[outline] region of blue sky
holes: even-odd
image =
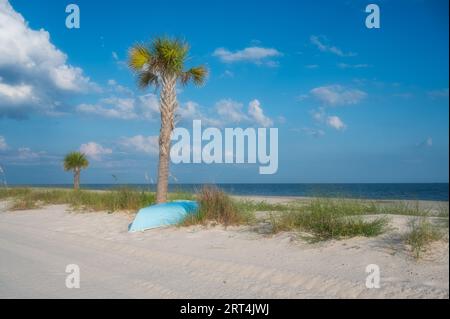
[[[279,128],[279,169],[275,175],[258,175],[258,165],[200,165],[186,164],[172,165],[172,173],[179,183],[202,182],[214,183],[225,182],[448,182],[449,144],[448,68],[448,1],[362,1],[356,0],[328,1],[116,1],[110,4],[103,1],[50,1],[0,0],[0,164],[9,183],[71,183],[72,175],[62,170],[61,160],[68,151],[80,149],[88,154],[92,166],[81,175],[83,183],[111,183],[113,173],[121,183],[146,183],[145,174],[155,180],[157,164],[156,136],[160,131],[155,90],[140,91],[125,63],[128,48],[137,42],[148,41],[159,35],[170,35],[184,38],[191,44],[189,65],[205,64],[211,72],[205,87],[179,87],[180,126],[190,127],[194,118],[223,127],[253,127],[270,126]],[[381,29],[365,28],[365,6],[370,3],[378,4],[381,11]],[[81,29],[67,29],[65,8],[70,2],[80,6]],[[258,109],[258,116],[248,111],[250,103]]]

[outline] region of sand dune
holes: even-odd
[[[423,260],[415,261],[400,241],[399,236],[409,218],[404,216],[393,217],[392,222],[394,229],[387,234],[373,239],[362,238],[313,244],[309,244],[293,239],[293,235],[288,233],[270,237],[261,235],[244,227],[224,229],[220,227],[206,229],[199,227],[158,229],[140,233],[129,234],[126,229],[133,216],[126,214],[88,213],[70,212],[66,206],[60,205],[33,210],[10,212],[4,202],[0,206],[0,298],[23,298],[172,298],[449,298],[449,258],[448,243],[440,242],[435,244]],[[81,288],[68,290],[65,285],[67,264],[79,264],[81,275]],[[378,264],[381,271],[381,287],[377,289],[367,289],[365,283],[367,274],[364,270],[368,264]]]

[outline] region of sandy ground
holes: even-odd
[[[311,244],[294,239],[294,235],[287,233],[275,236],[262,235],[245,228],[206,228],[200,227],[159,229],[130,234],[126,229],[134,216],[122,213],[111,214],[70,212],[67,206],[57,205],[29,211],[8,211],[6,202],[0,202],[0,298],[238,298],[449,298],[449,252],[448,241],[435,243],[421,261],[415,261],[401,241],[400,237],[408,220],[406,216],[391,217],[392,231],[376,238],[356,238],[348,240]],[[378,265],[381,273],[381,287],[377,289],[366,289],[366,267],[369,263]],[[65,285],[67,264],[77,264],[80,268],[81,285],[79,289],[68,289]]]

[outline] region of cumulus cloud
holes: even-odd
[[[194,120],[201,120],[203,124],[214,126],[221,126],[220,120],[213,117],[209,115],[207,111],[197,103],[192,101],[187,102],[182,104],[177,108],[176,119],[177,123],[180,122],[186,122]]]
[[[6,139],[2,136],[0,136],[0,151],[5,150],[9,147],[8,146],[6,142]]]
[[[239,123],[244,121],[248,121],[248,116],[244,112],[243,108],[243,104],[235,101],[231,99],[222,99],[216,103],[215,108],[217,112],[221,119],[227,122]]]
[[[93,142],[88,142],[90,143],[82,144],[80,147],[80,151],[90,158],[97,161],[102,159],[102,156],[112,154],[112,149],[103,147],[103,146],[97,143]]]
[[[121,93],[129,95],[133,95],[133,91],[128,88],[117,83],[117,81],[113,79],[109,79],[107,83],[111,91],[119,93]]]
[[[327,39],[323,37],[312,35],[310,38],[311,43],[315,45],[320,51],[324,52],[328,52],[336,55],[342,57],[356,56],[358,54],[351,52],[345,52],[339,48],[338,47],[327,44]]]
[[[310,111],[310,113],[315,122],[319,124],[320,125],[326,125],[339,131],[339,130],[343,130],[347,128],[346,124],[337,116],[333,115],[328,115],[326,109],[327,108],[321,107],[317,109],[315,109]],[[318,136],[320,136],[325,135],[318,132],[322,130],[317,130],[313,131],[309,131],[309,135],[313,135],[318,134]],[[304,132],[308,133],[308,130]]]
[[[145,153],[153,155],[157,155],[159,152],[159,143],[158,136],[149,136],[138,135],[131,137],[125,137],[120,140],[119,144],[126,148]]]
[[[340,85],[332,85],[328,86],[324,86],[315,88],[310,91],[310,92],[315,98],[322,102],[326,105],[330,106],[349,105],[357,104],[367,96],[366,92],[356,89],[349,89],[344,87]]]
[[[252,119],[258,124],[261,126],[265,127],[269,127],[273,125],[273,121],[271,119],[264,115],[263,109],[262,109],[259,101],[255,99],[256,100],[252,100],[249,104],[248,113],[251,119]]]
[[[247,109],[243,103],[235,101],[231,99],[222,99],[216,102],[214,108],[204,108],[194,102],[190,101],[181,105],[178,109],[177,116],[182,120],[200,120],[207,125],[218,127],[223,127],[227,125],[239,124],[246,125],[254,125],[266,127],[272,126],[274,122],[270,117],[266,116],[259,100],[255,99],[249,102]]]
[[[154,119],[159,113],[159,104],[158,97],[154,94],[147,94],[147,95],[128,97],[118,97],[114,96],[100,99],[97,103],[93,104],[84,103],[77,106],[76,110],[81,113],[95,115],[107,118],[121,119],[124,120],[147,119]]]
[[[233,52],[225,48],[218,48],[214,51],[213,56],[218,57],[221,61],[226,63],[243,62],[248,62],[260,65],[277,66],[277,62],[270,59],[283,55],[279,51],[273,48],[268,48],[253,46],[254,47],[249,47],[239,50]]]
[[[31,29],[22,15],[15,11],[7,0],[0,0],[0,72],[2,76],[0,80],[0,116],[17,117],[25,116],[30,109],[50,114],[55,113],[57,108],[63,104],[61,100],[69,94],[84,92],[99,88],[89,78],[84,75],[82,69],[68,64],[67,55],[54,46],[50,40],[50,34],[43,29],[37,30]]]
[[[224,125],[229,124],[236,124],[243,123],[253,125],[257,125],[265,127],[273,126],[273,120],[265,115],[263,109],[259,100],[255,99],[249,102],[247,110],[244,109],[244,105],[242,103],[235,101],[231,99],[222,99],[216,103],[215,109],[220,118],[220,120]]]
[[[338,116],[328,116],[327,119],[327,125],[337,130],[342,130],[346,128],[346,126]]]

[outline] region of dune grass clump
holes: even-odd
[[[426,218],[417,218],[410,221],[409,226],[409,230],[404,236],[404,240],[406,244],[410,246],[412,254],[416,259],[420,259],[422,255],[427,249],[430,244],[443,238],[444,234],[440,229]]]
[[[277,233],[281,231],[300,231],[312,234],[311,240],[315,241],[355,237],[358,236],[372,237],[383,233],[389,221],[384,217],[368,220],[362,216],[374,211],[374,207],[358,201],[337,200],[323,199],[315,199],[302,208],[293,211],[275,214],[271,214],[270,222],[272,225],[272,232]]]
[[[214,223],[221,224],[225,226],[245,224],[251,220],[252,214],[244,210],[238,209],[236,202],[231,199],[228,195],[217,187],[205,186],[199,192],[196,196],[199,206],[199,211],[195,214],[189,214],[181,224],[186,226],[190,225]]]

